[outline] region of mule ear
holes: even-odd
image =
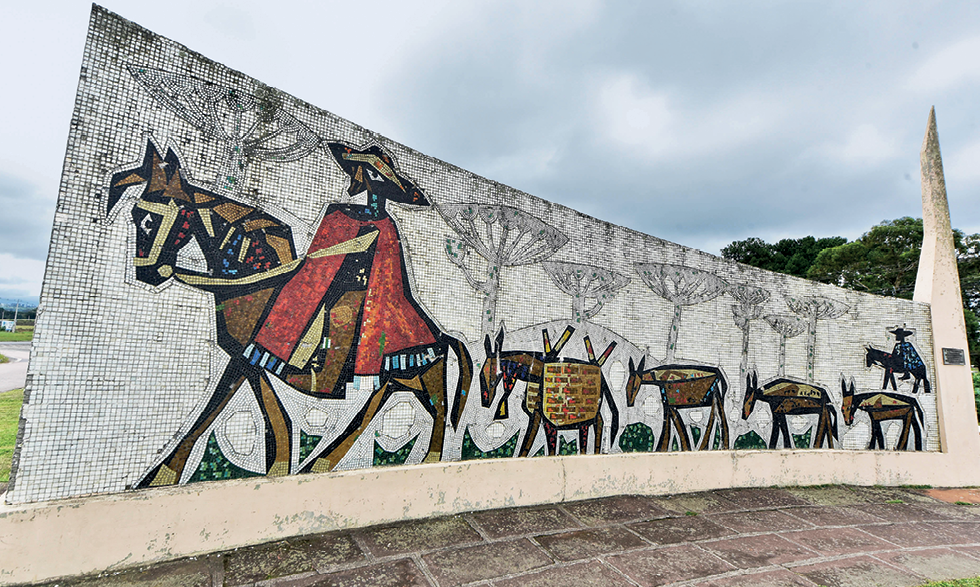
[[[628,365],[629,373],[631,376],[635,374],[636,370],[633,358],[629,356]]]
[[[638,366],[638,371],[642,373],[645,369],[645,364],[646,356],[642,356],[640,362]]]
[[[504,335],[505,335],[503,327],[501,327],[497,335],[496,340],[496,347],[498,352],[502,351],[502,347],[504,339]]]
[[[486,354],[487,358],[494,354],[493,352],[492,345],[489,334],[485,335],[484,344]]]

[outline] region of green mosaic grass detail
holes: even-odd
[[[489,459],[496,458],[509,458],[513,456],[516,450],[518,438],[518,433],[515,433],[511,438],[498,448],[487,451],[483,451],[478,448],[472,438],[467,427],[464,433],[463,443],[461,449],[461,460]]]
[[[767,449],[768,445],[755,431],[749,431],[749,432],[740,436],[735,440],[734,447],[735,450],[744,450]]]
[[[655,438],[653,430],[648,426],[640,421],[632,424],[627,425],[619,440],[619,446],[623,452],[653,452],[655,449]]]
[[[243,469],[233,464],[224,456],[219,447],[216,436],[212,433],[208,440],[204,455],[198,468],[192,476],[189,482],[221,480],[262,476],[261,474]]]
[[[702,433],[701,428],[693,426],[691,428],[691,433],[694,446],[699,443]]]
[[[547,447],[543,446],[531,457],[541,457],[546,456],[546,448]]]
[[[808,448],[810,447],[812,428],[809,428],[804,434],[798,435],[792,435],[794,447],[799,448]]]
[[[322,436],[307,434],[301,430],[299,436],[299,459],[301,463],[312,453],[322,438]]]
[[[566,442],[563,437],[559,437],[559,442],[558,455],[564,456],[571,455],[578,455],[577,439],[570,442]]]
[[[378,466],[401,465],[405,463],[413,448],[419,436],[416,436],[400,448],[392,452],[385,451],[375,440],[374,446],[373,461],[373,466]]]

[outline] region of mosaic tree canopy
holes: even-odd
[[[866,295],[734,263],[598,220],[458,169],[284,94],[96,7],[85,55],[39,312],[13,481],[6,499],[16,502],[262,475],[291,475],[443,461],[628,452],[808,448],[938,450],[929,307],[911,301]]]

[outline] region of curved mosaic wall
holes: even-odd
[[[625,452],[813,448],[939,450],[928,305],[872,296],[750,268],[583,215],[437,161],[269,87],[96,7],[85,54],[38,319],[14,478],[8,499],[15,502],[261,475],[286,475],[438,461]]]

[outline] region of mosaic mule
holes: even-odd
[[[387,200],[425,207],[429,202],[411,181],[395,172],[393,160],[377,146],[358,151],[340,143],[327,144],[330,153],[350,178],[349,194],[367,195],[367,204],[330,204],[305,258],[297,257],[289,227],[271,215],[198,186],[190,181],[173,149],[163,158],[150,140],[141,166],[113,174],[107,211],[111,211],[127,190],[136,186],[141,192],[131,211],[136,231],[136,279],[156,287],[171,279],[214,294],[218,344],[231,359],[207,403],[167,456],[143,476],[138,486],[170,485],[187,479],[186,466],[193,448],[246,380],[254,392],[266,423],[266,474],[273,475],[334,469],[393,392],[411,391],[434,420],[426,461],[440,460],[447,422],[457,428],[473,373],[471,358],[464,343],[441,331],[412,297],[396,227],[384,208]],[[342,399],[354,377],[372,381],[373,389],[365,403],[333,441],[297,467],[291,460],[292,423],[276,394],[273,376],[306,395],[327,399]],[[450,383],[447,365],[451,353],[458,362],[458,380]]]
[[[813,448],[834,448],[834,441],[838,439],[838,430],[836,410],[827,391],[820,387],[786,378],[778,378],[767,383],[760,388],[757,373],[754,372],[746,376],[746,392],[743,404],[742,418],[747,420],[753,412],[756,402],[760,401],[769,405],[772,416],[772,430],[769,442],[769,448],[774,449],[778,447],[781,434],[784,448],[792,448],[787,417],[797,415],[818,415],[815,438],[813,442]]]

